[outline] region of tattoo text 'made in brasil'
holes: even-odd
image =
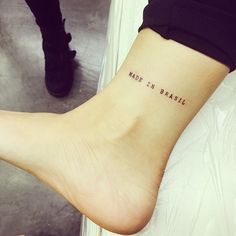
[[[157,86],[157,85],[152,83],[149,81],[145,81],[144,78],[132,72],[130,72],[129,75],[130,78],[140,83],[146,83],[146,87],[152,89],[152,90],[157,89],[160,91],[158,92],[162,95],[179,104],[184,105],[186,104],[186,100],[179,96],[175,95],[172,93],[162,88],[158,89]]]

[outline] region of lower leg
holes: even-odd
[[[62,23],[62,17],[59,0],[39,0],[41,1],[35,0],[25,0],[35,17],[36,21],[40,28],[46,28],[57,29],[61,27]]]
[[[49,93],[54,96],[61,97],[67,95],[71,89],[73,82],[74,77],[73,60],[76,54],[76,51],[70,51],[69,44],[72,38],[70,33],[65,33],[65,20],[62,19],[62,17],[59,0],[25,0],[35,17],[37,23],[40,28],[43,40],[43,49],[45,57],[45,83]]]
[[[151,217],[156,201],[157,193],[168,158],[181,133],[228,73],[230,68],[209,57],[171,40],[167,40],[151,30],[145,29],[140,32],[132,47],[128,56],[113,80],[104,90],[84,104],[76,109],[63,115],[47,114],[32,114],[0,112],[0,155],[2,159],[30,172],[59,192],[84,214],[101,226],[111,231],[123,234],[129,234],[137,232],[145,226]]]

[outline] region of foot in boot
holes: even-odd
[[[70,91],[72,87],[74,78],[74,67],[75,63],[74,59],[76,55],[76,51],[69,49],[69,44],[72,39],[71,34],[65,32],[65,20],[63,20],[61,27],[58,29],[49,29],[41,28],[41,31],[43,39],[43,48],[45,59],[45,84],[47,89],[50,94],[56,97],[62,97],[67,95]]]

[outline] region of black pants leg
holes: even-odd
[[[59,0],[25,0],[35,17],[36,21],[40,28],[55,29],[60,28],[62,24],[62,15],[61,13]]]
[[[143,24],[140,26],[139,31],[145,28],[150,28],[160,34],[165,38],[174,40],[201,52],[229,66],[231,72],[236,69],[236,0],[149,0],[149,3],[144,10]]]
[[[69,51],[69,43],[71,39],[71,35],[65,32],[64,23],[61,12],[59,0],[25,0],[32,12],[35,18],[37,24],[40,28],[43,40],[43,46],[44,52],[49,51],[62,51],[60,50]]]
[[[74,73],[73,68],[73,59],[76,55],[76,51],[70,51],[69,44],[72,39],[70,33],[66,33],[64,24],[65,22],[62,17],[59,0],[25,0],[35,17],[37,25],[40,27],[42,38],[42,47],[44,52],[45,64],[45,82],[48,92],[52,95],[56,97],[62,97],[67,95],[71,89],[72,86]]]

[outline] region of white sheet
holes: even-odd
[[[141,236],[236,236],[236,72],[229,74],[186,129],[178,141],[170,157],[160,189],[155,211],[151,221],[143,231],[136,235]],[[142,21],[142,14],[144,6],[147,4],[147,0],[113,0],[111,4],[107,41],[107,47],[104,59],[101,76],[99,83],[98,90],[102,90],[109,82],[123,61],[133,41],[137,34],[137,30]],[[82,228],[82,236],[110,236],[115,235],[100,228],[84,217]]]

